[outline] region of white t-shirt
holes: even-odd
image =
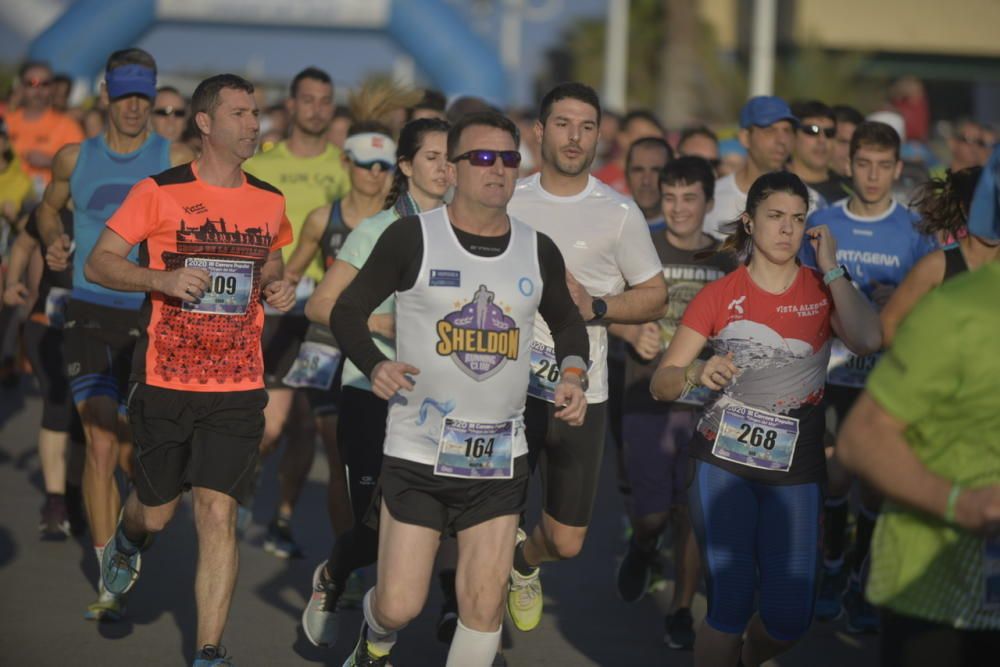
[[[635,203],[592,176],[583,190],[576,195],[565,197],[550,194],[541,187],[539,173],[519,180],[508,208],[510,214],[551,238],[563,255],[567,268],[592,296],[612,296],[622,293],[627,285],[638,285],[662,272],[662,266],[652,242],[647,221]],[[604,323],[587,326],[590,343],[590,385],[586,395],[589,403],[605,402],[608,398],[607,365],[607,331]],[[551,335],[545,323],[539,318],[535,325],[535,341],[544,346],[553,347]]]
[[[737,185],[735,173],[719,178],[715,184],[714,202],[712,210],[706,214],[702,231],[720,240],[724,239],[728,234],[724,227],[729,223],[737,220],[746,208],[748,193],[741,191]],[[828,206],[822,196],[812,188],[806,185],[809,195],[809,215],[822,208]]]

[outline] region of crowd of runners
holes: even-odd
[[[0,122],[0,215],[5,229],[0,324],[6,381],[31,369],[43,403],[37,446],[45,486],[38,532],[43,540],[89,534],[100,571],[93,599],[77,601],[85,619],[114,623],[127,615],[128,591],[144,577],[143,559],[190,489],[199,551],[194,582],[197,625],[196,666],[234,664],[222,642],[237,577],[239,542],[254,513],[268,524],[264,548],[276,557],[316,561],[300,623],[308,640],[321,648],[358,636],[345,666],[388,665],[399,633],[422,612],[435,579],[444,597],[437,628],[450,667],[506,664],[499,641],[505,617],[520,632],[536,629],[544,613],[543,572],[585,550],[603,464],[615,466],[621,497],[627,527],[616,579],[622,603],[634,603],[670,577],[674,586],[663,641],[707,667],[757,666],[795,646],[816,622],[842,623],[849,633],[880,633],[883,665],[974,665],[1000,660],[1000,354],[1000,157],[996,131],[966,118],[955,122],[940,165],[904,113],[765,96],[748,99],[729,139],[704,126],[666,129],[648,109],[610,114],[590,86],[564,82],[545,93],[536,109],[505,113],[482,100],[370,81],[337,104],[331,74],[312,66],[295,75],[281,104],[267,107],[252,82],[232,74],[212,75],[190,92],[159,86],[154,56],[132,47],[109,54],[99,96],[89,110],[67,109],[65,81],[40,61],[24,64]],[[303,554],[291,525],[318,448],[328,462],[329,555]],[[280,451],[278,502],[254,503],[263,458]],[[542,484],[540,520],[525,520],[531,480]],[[707,597],[707,616],[697,624],[691,606],[698,591]],[[343,627],[343,609],[362,609],[362,628]]]

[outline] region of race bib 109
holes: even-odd
[[[243,315],[247,311],[253,286],[253,262],[248,260],[227,260],[187,257],[185,261],[185,267],[201,269],[209,273],[209,285],[199,303],[182,302],[182,309],[186,311],[219,315]]]

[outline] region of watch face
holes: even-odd
[[[594,314],[595,319],[599,319],[604,317],[607,310],[607,306],[606,302],[602,299],[593,299],[592,305],[592,309]]]

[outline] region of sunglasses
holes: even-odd
[[[30,88],[40,88],[49,86],[51,83],[51,79],[44,79],[33,78],[22,80],[22,84]]]
[[[187,111],[183,109],[167,106],[168,107],[154,109],[152,113],[161,117],[168,117],[172,116],[176,118],[182,118],[186,117]]]
[[[833,139],[836,134],[836,127],[826,127],[826,128],[813,124],[809,125],[802,125],[798,127],[800,131],[809,136],[817,136],[822,133],[827,139]]]
[[[481,167],[489,167],[494,165],[498,155],[505,168],[517,168],[521,162],[521,155],[518,151],[512,150],[501,151],[482,149],[476,150],[472,150],[455,157],[451,161],[456,163],[462,160],[468,160],[471,165]]]
[[[382,171],[391,171],[395,169],[395,164],[382,160],[374,160],[366,162],[356,161],[352,160],[353,165],[359,168],[370,171],[377,165],[381,168]]]

